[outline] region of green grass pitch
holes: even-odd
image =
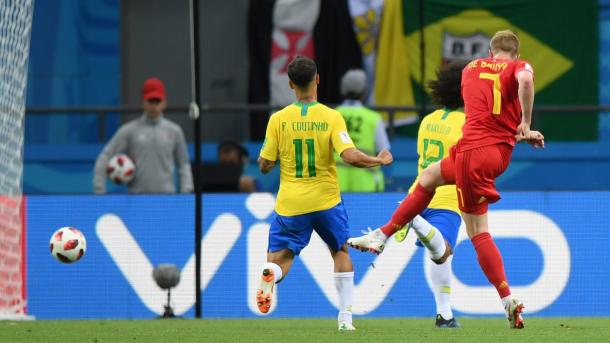
[[[53,321],[0,321],[0,342],[12,343],[25,342],[48,343],[89,342],[101,343],[138,342],[264,342],[270,343],[277,342],[422,342],[430,343],[444,342],[610,342],[610,318],[526,318],[526,328],[522,330],[508,330],[506,321],[502,319],[459,318],[463,328],[457,329],[435,329],[433,323],[433,318],[417,318],[381,319],[355,318],[354,323],[358,330],[353,332],[338,332],[335,319],[263,319],[214,319],[194,320],[190,319],[152,320],[75,320]]]

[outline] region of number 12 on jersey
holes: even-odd
[[[445,151],[444,147],[443,142],[438,140],[425,138],[423,141],[424,145],[423,158],[423,162],[421,166],[422,170],[426,168],[431,164],[435,162],[440,161],[445,155]],[[428,150],[431,146],[435,146],[438,148],[438,152],[436,156],[428,156],[432,153]]]
[[[316,177],[315,156],[315,148],[314,139],[294,139],[293,142],[295,148],[296,176],[298,178],[303,178],[303,142],[304,140],[306,145],[307,151],[307,164],[309,177]]]

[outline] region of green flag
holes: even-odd
[[[490,37],[498,30],[509,29],[518,34],[521,44],[521,58],[527,60],[535,69],[536,105],[557,105],[598,104],[598,0],[584,0],[578,1],[560,0],[551,2],[543,0],[499,0],[493,1],[471,0],[426,0],[423,7],[425,55],[425,82],[434,78],[436,69],[454,59],[469,59],[486,56]],[[596,140],[598,133],[598,113],[578,113],[546,113],[537,115],[534,122],[536,128],[540,128],[549,140]],[[411,76],[419,87],[424,84],[421,79],[419,1],[403,0],[403,19],[407,56]]]

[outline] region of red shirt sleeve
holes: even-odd
[[[515,67],[514,74],[515,79],[517,78],[517,74],[522,71],[528,71],[532,73],[532,76],[534,76],[534,72],[532,66],[526,61],[521,60],[519,61],[518,61]]]

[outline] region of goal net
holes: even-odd
[[[26,318],[25,232],[22,202],[22,181],[23,159],[25,92],[26,87],[30,37],[32,21],[33,0],[2,0],[0,4],[0,319],[13,319]]]

